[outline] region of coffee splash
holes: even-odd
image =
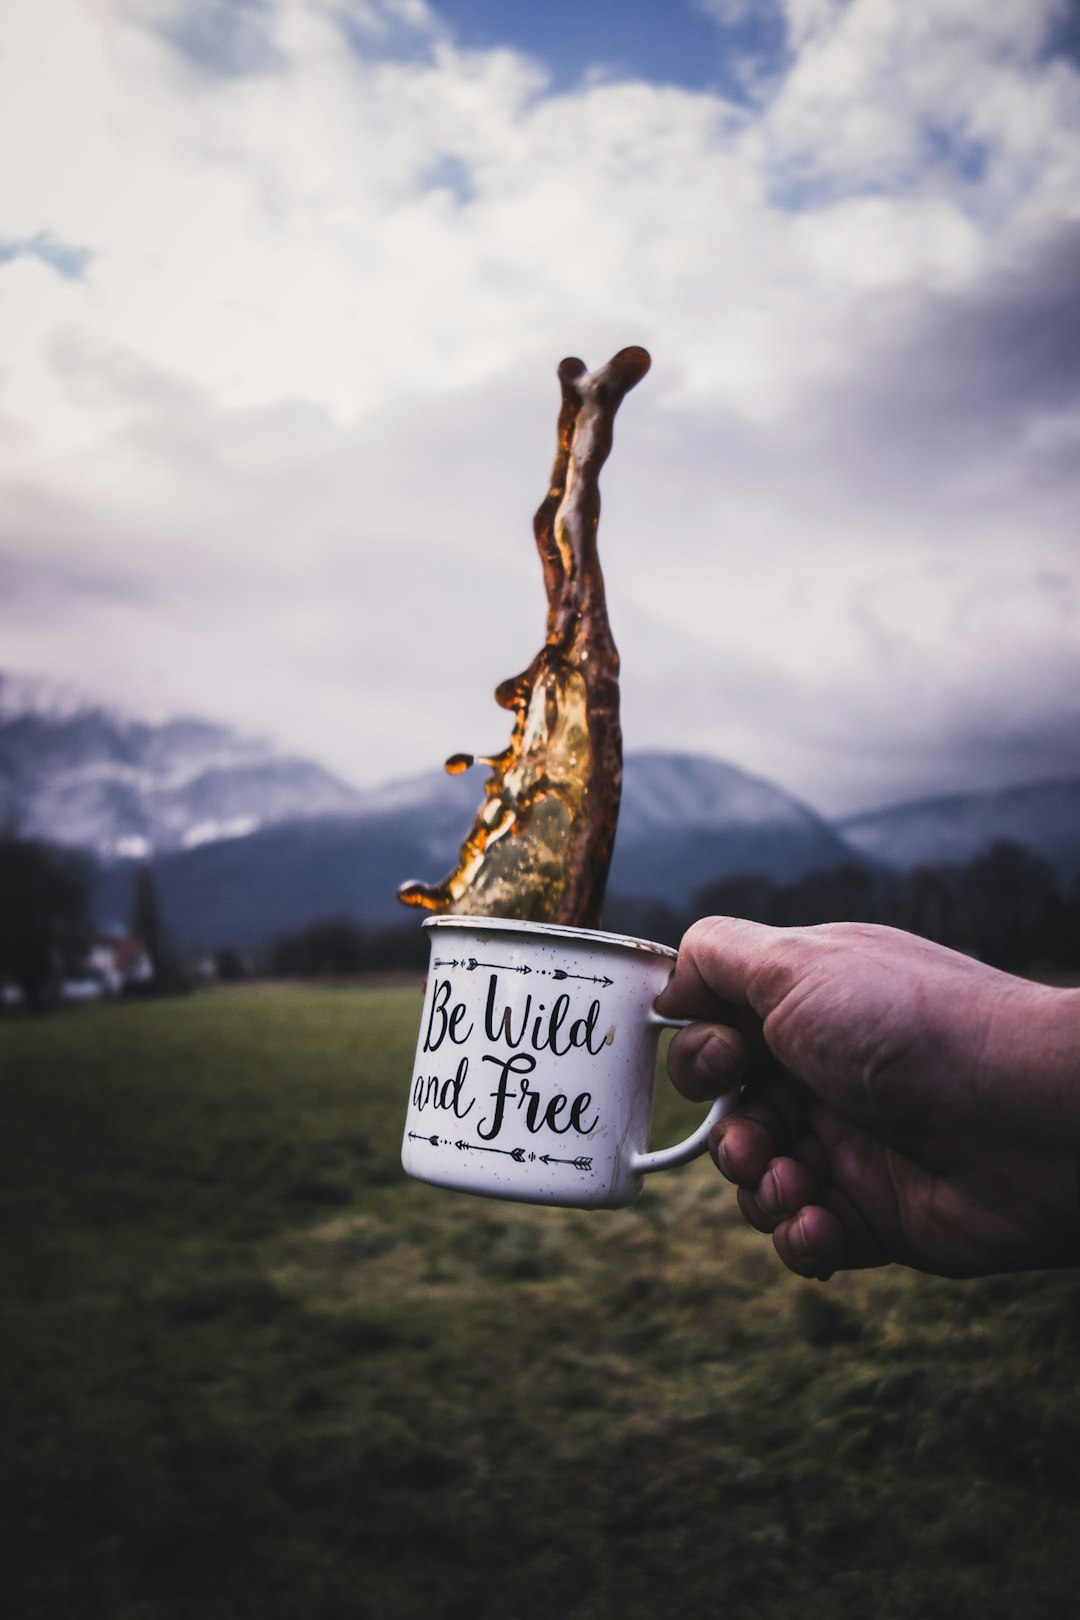
[[[464,841],[455,870],[436,886],[409,881],[398,889],[400,901],[432,912],[505,917],[590,927],[599,925],[621,794],[622,756],[618,684],[619,658],[609,624],[597,546],[600,470],[611,451],[614,418],[624,397],[647,372],[652,361],[644,348],[629,346],[592,374],[579,358],[566,358],[557,369],[563,397],[557,425],[557,449],[548,493],[534,516],[534,530],[548,602],[545,644],[526,670],[496,688],[496,703],[515,714],[508,748],[480,762],[490,766],[483,802]],[[454,754],[445,764],[456,775],[477,761],[469,754]]]

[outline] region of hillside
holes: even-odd
[[[482,774],[453,778],[437,773],[391,785],[368,796],[361,812],[290,820],[248,833],[167,852],[154,863],[163,905],[180,943],[254,945],[320,917],[346,917],[371,928],[405,923],[409,916],[396,899],[397,884],[409,878],[439,879],[452,865],[482,791]],[[776,789],[719,762],[692,755],[642,754],[627,757],[623,808],[609,892],[684,904],[707,878],[743,870],[765,871],[779,880],[847,858],[844,846],[813,813]],[[107,915],[125,916],[131,879],[131,864],[112,862],[103,871],[97,909]]]
[[[198,718],[182,717],[158,723],[135,719],[0,676],[0,823],[26,836],[89,850],[104,858],[140,858],[246,833],[294,817],[346,811],[358,807],[363,795],[313,761],[283,756],[268,742]]]
[[[89,853],[96,860],[95,913],[104,922],[128,917],[135,859],[153,859],[166,915],[178,944],[253,946],[319,918],[346,917],[367,928],[401,925],[410,917],[396,900],[397,885],[410,877],[436,882],[450,869],[484,791],[482,769],[452,779],[438,769],[372,790],[358,790],[309,759],[286,756],[266,741],[199,718],[142,721],[0,676],[0,826]],[[991,793],[922,800],[828,822],[783,789],[719,760],[696,754],[654,751],[629,754],[608,897],[684,908],[704,885],[727,877],[757,873],[783,885],[814,871],[854,862],[907,871],[921,864],[964,863],[1003,837],[1023,844],[1048,861],[1064,883],[1080,875],[1080,777],[1070,777]]]
[[[920,865],[967,862],[1000,839],[1023,844],[1051,864],[1060,879],[1069,882],[1080,876],[1080,775],[979,794],[955,795],[921,800],[841,819],[835,824],[837,833],[861,855],[908,871]]]

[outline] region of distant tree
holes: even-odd
[[[717,880],[703,887],[694,897],[691,907],[694,917],[717,916],[737,917],[768,924],[774,920],[778,889],[773,879],[764,873],[736,874]]]
[[[249,977],[249,965],[235,947],[226,944],[218,947],[213,953],[213,964],[218,980],[224,983],[239,982]]]
[[[374,931],[368,938],[368,968],[375,971],[387,969],[423,970],[427,966],[429,955],[429,939],[412,921],[391,927],[387,927]]]
[[[802,926],[841,921],[881,921],[885,905],[886,880],[865,866],[849,862],[807,873],[781,890],[775,902],[773,920],[785,926]]]
[[[84,909],[86,889],[85,877],[73,861],[37,842],[13,837],[0,837],[0,977],[21,987],[27,1008],[41,1011],[56,999],[64,937],[78,926]]]
[[[674,908],[657,899],[611,896],[605,904],[603,926],[606,930],[676,946],[685,930],[685,920]]]
[[[129,932],[142,942],[151,966],[152,978],[149,988],[159,991],[179,988],[181,977],[169,945],[156,883],[152,868],[148,862],[138,866],[134,880]]]
[[[1052,965],[1057,952],[1064,906],[1051,865],[1018,843],[1002,839],[967,865],[962,874],[961,891],[968,948],[988,963],[1013,972],[1028,971],[1037,966]]]
[[[1057,959],[1057,965],[1072,972],[1080,968],[1080,878],[1077,878],[1064,898],[1060,918]]]
[[[694,917],[717,915],[731,916],[779,926],[805,926],[840,920],[880,921],[889,902],[890,879],[865,866],[854,862],[812,870],[785,886],[763,873],[734,874],[706,885],[695,896],[691,907]]]
[[[402,968],[422,970],[428,959],[428,940],[413,922],[368,932],[348,918],[317,919],[301,930],[275,937],[261,956],[261,964],[273,974],[288,977],[339,977],[374,971]]]
[[[155,882],[149,864],[142,864],[135,872],[130,924],[131,933],[140,939],[144,946],[156,980],[160,977],[164,959],[163,940],[160,910]]]
[[[605,920],[609,927],[675,943],[694,919],[714,915],[736,916],[787,928],[843,921],[885,922],[974,955],[1012,972],[1048,971],[1080,970],[1080,879],[1067,895],[1062,893],[1054,868],[1020,844],[1004,840],[965,866],[922,866],[904,876],[856,862],[815,870],[784,886],[762,873],[735,874],[706,884],[696,893],[685,915],[679,916],[659,902],[622,894],[610,906]]]
[[[962,875],[961,869],[949,866],[935,866],[923,865],[911,871],[897,886],[890,920],[897,926],[941,944],[954,947],[961,943],[965,932],[962,919],[963,905],[960,890]]]
[[[359,972],[367,966],[367,942],[361,930],[348,918],[317,919],[299,932],[278,937],[271,945],[271,967],[273,972],[289,976],[336,976]]]

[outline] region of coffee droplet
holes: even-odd
[[[480,760],[490,767],[483,802],[464,841],[455,870],[436,886],[410,881],[397,890],[402,902],[436,913],[507,917],[593,927],[599,924],[616,829],[622,779],[622,747],[619,714],[619,658],[609,624],[597,546],[600,470],[611,451],[614,418],[625,394],[646,374],[652,361],[644,348],[628,347],[593,374],[579,358],[566,358],[557,369],[562,392],[555,460],[548,492],[534,516],[534,530],[547,596],[546,641],[527,669],[496,687],[495,702],[515,715],[509,743],[504,752]],[[450,774],[460,774],[476,761],[471,754],[453,754],[445,763]]]

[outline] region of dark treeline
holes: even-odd
[[[1080,884],[1066,891],[1050,865],[1017,843],[1000,842],[966,865],[925,866],[904,875],[854,862],[812,872],[786,885],[760,873],[735,876],[705,884],[684,911],[654,900],[615,896],[608,900],[604,928],[675,945],[694,920],[709,915],[733,915],[781,926],[801,926],[834,921],[867,921],[901,927],[1015,973],[1080,971]],[[335,977],[389,969],[424,969],[428,955],[427,940],[415,922],[368,930],[347,918],[324,919],[273,940],[257,961],[257,969],[279,976]]]
[[[18,987],[29,1009],[39,1011],[53,1002],[64,955],[83,922],[86,896],[86,872],[78,857],[54,850],[40,842],[6,835],[0,836],[0,982]]]
[[[707,915],[739,916],[779,926],[799,926],[838,921],[867,921],[900,927],[1013,972],[1073,972],[1080,968],[1080,883],[1066,891],[1050,865],[1017,843],[1001,841],[965,865],[923,866],[905,875],[853,863],[813,872],[785,885],[759,873],[732,877],[708,884],[699,891],[685,913],[656,902],[614,898],[608,906],[604,925],[609,928],[676,945],[690,923]]]
[[[788,884],[752,872],[703,885],[685,909],[648,899],[612,895],[605,910],[605,929],[676,945],[691,923],[709,914],[739,916],[779,926],[801,926],[845,920],[882,923],[906,929],[1015,973],[1080,973],[1080,880],[1065,887],[1050,864],[1017,843],[1001,841],[965,865],[923,866],[905,875],[856,861],[812,872]],[[31,1010],[55,1003],[65,973],[77,973],[93,933],[86,924],[87,871],[78,857],[29,841],[0,836],[0,984],[17,985]],[[424,971],[429,943],[415,920],[377,928],[364,927],[347,917],[317,919],[300,930],[277,936],[251,958],[226,945],[213,954],[216,977],[227,980],[261,973],[281,977],[341,977],[397,969]],[[186,982],[179,954],[169,948],[150,869],[143,868],[136,886],[130,929],[146,950],[152,972],[127,989],[141,992],[182,987]]]
[[[72,996],[72,985],[97,983],[101,994],[141,995],[179,992],[191,987],[180,953],[171,944],[162,918],[152,868],[146,863],[136,872],[128,933],[113,926],[103,933],[92,917],[93,860],[87,853],[9,834],[0,834],[0,1008],[15,1004],[34,1012],[50,1010]]]
[[[428,956],[428,940],[415,922],[376,929],[363,929],[349,918],[318,919],[299,931],[275,937],[256,964],[274,976],[293,977],[335,977],[391,969],[424,969]]]

